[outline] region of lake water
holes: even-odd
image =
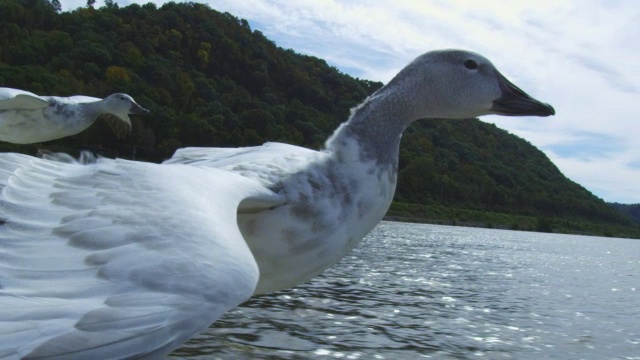
[[[640,359],[640,241],[632,240],[389,222],[383,222],[346,258],[319,277],[294,289],[255,298],[225,316],[209,329],[172,354],[172,358],[193,359],[419,359]]]

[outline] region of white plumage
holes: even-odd
[[[340,259],[380,221],[390,205],[396,185],[399,142],[403,130],[414,120],[425,118],[463,118],[492,113],[547,116],[554,113],[554,109],[529,97],[499,74],[488,60],[474,53],[452,50],[427,53],[414,61],[383,88],[368,98],[332,136],[321,152],[290,145],[271,143],[256,147],[235,149],[183,148],[162,165],[101,158],[72,161],[65,155],[48,155],[42,159],[16,154],[0,154],[0,357],[38,359],[157,357],[172,350],[253,294],[275,291],[307,281]]]
[[[35,143],[53,140],[77,134],[91,126],[100,115],[106,115],[105,118],[114,129],[117,135],[121,137],[131,132],[131,124],[128,114],[145,114],[149,112],[136,103],[129,95],[119,93],[113,94],[104,99],[78,95],[69,97],[41,96],[22,90],[7,88],[0,88],[0,141],[21,144]]]

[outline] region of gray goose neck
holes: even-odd
[[[411,116],[413,108],[411,103],[406,101],[407,97],[401,95],[399,89],[388,85],[366,99],[364,103],[353,109],[350,119],[341,125],[327,142],[327,150],[337,153],[338,158],[343,157],[341,152],[345,152],[351,141],[355,140],[359,147],[359,153],[353,161],[374,161],[380,166],[390,166],[397,169],[400,140],[403,132],[410,122],[414,120]]]
[[[80,110],[81,114],[88,118],[92,120],[94,120],[104,112],[102,101],[94,101],[96,102],[92,102],[84,103],[80,104]]]

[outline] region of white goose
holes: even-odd
[[[68,161],[67,157],[59,154],[42,159],[16,154],[0,154],[0,357],[33,359],[152,358],[167,354],[253,294],[275,291],[305,282],[335,263],[351,249],[381,220],[392,200],[396,184],[399,145],[402,132],[412,121],[423,118],[469,118],[486,114],[549,116],[555,109],[530,97],[502,76],[486,58],[470,52],[451,50],[426,53],[411,63],[390,82],[353,111],[350,119],[338,128],[320,152],[278,143],[240,149],[198,148],[181,149],[163,165],[102,158],[91,161]]]
[[[100,115],[106,115],[106,119],[120,138],[131,132],[131,124],[128,114],[146,114],[150,112],[137,104],[130,95],[119,93],[113,94],[103,99],[79,95],[70,97],[40,96],[27,91],[10,88],[0,88],[0,141],[21,144],[26,144],[53,140],[77,134],[91,126]]]

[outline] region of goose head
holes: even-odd
[[[553,107],[534,99],[504,77],[487,58],[475,53],[459,50],[441,50],[429,52],[417,58],[400,72],[385,88],[394,89],[398,92],[404,92],[403,96],[411,101],[413,110],[410,121],[425,118],[465,119],[490,114],[513,116],[547,116],[556,114]]]
[[[144,115],[149,113],[149,111],[138,104],[135,101],[131,96],[123,93],[116,93],[111,95],[110,95],[103,100],[103,108],[105,113],[111,114],[117,117],[124,122],[130,124],[128,114]]]

